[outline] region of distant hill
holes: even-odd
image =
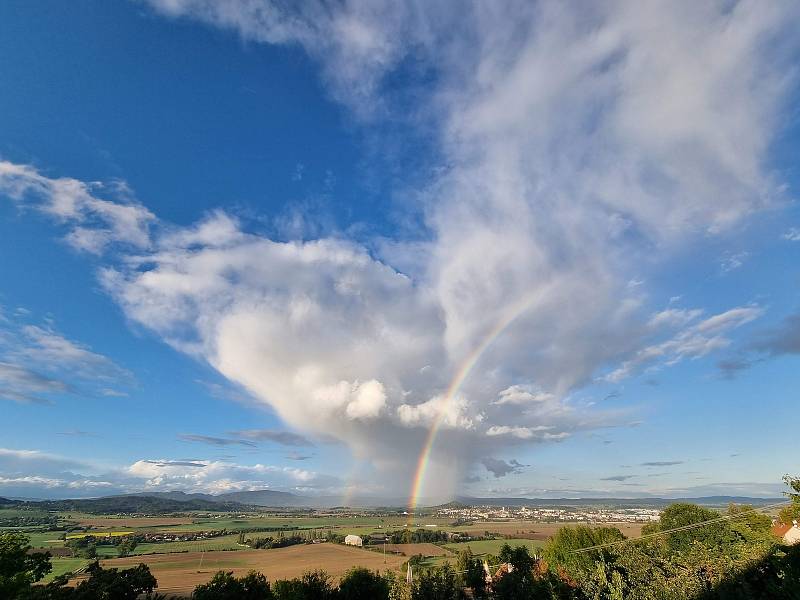
[[[203,500],[213,502],[220,502],[219,497],[210,494],[200,493],[188,493],[181,491],[166,491],[164,492],[142,492],[126,494],[124,496],[146,496],[163,499],[180,501],[184,502],[194,500]]]
[[[83,512],[99,514],[134,513],[157,514],[187,512],[242,511],[255,507],[288,508],[330,508],[341,504],[341,497],[310,497],[274,490],[254,490],[215,495],[177,491],[136,493],[88,499],[48,500],[29,500],[0,498],[0,506],[26,505],[48,510]],[[426,507],[427,511],[443,508],[463,508],[471,506],[548,507],[662,508],[676,502],[688,502],[710,507],[723,507],[730,503],[761,506],[782,501],[782,498],[758,498],[734,496],[712,496],[689,498],[567,498],[550,499],[510,497],[500,498],[459,497],[447,504]],[[350,507],[403,507],[403,499],[389,498],[364,497],[349,499]]]
[[[271,490],[257,490],[253,491],[244,491],[227,493],[211,497],[219,502],[224,501],[264,507],[287,507],[310,506],[312,503],[310,499],[305,497],[286,492]]]
[[[458,501],[452,501],[447,503],[440,505],[432,507],[430,508],[437,509],[460,509],[469,508],[471,505]]]
[[[213,501],[195,498],[186,500],[177,500],[172,498],[147,495],[121,495],[89,499],[49,500],[25,503],[46,510],[69,511],[102,514],[131,513],[159,514],[179,512],[204,511],[238,511],[247,508],[241,504],[231,501]]]
[[[550,507],[576,507],[587,506],[600,507],[604,506],[617,508],[632,507],[640,507],[661,508],[677,502],[684,502],[707,506],[724,506],[730,503],[745,504],[760,506],[782,501],[782,498],[758,498],[734,496],[711,496],[707,497],[681,498],[658,498],[654,497],[636,498],[564,498],[552,499],[530,498],[488,498],[460,497],[455,500],[459,503],[474,506],[527,506]]]

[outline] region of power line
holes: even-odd
[[[613,542],[606,543],[571,551],[569,554],[575,554],[582,553],[623,544],[629,542],[636,542],[676,532],[689,530],[705,526],[711,524],[734,519],[747,514],[758,512],[790,504],[788,501],[774,504],[762,506],[731,515],[724,515],[720,517],[706,521],[691,524],[671,529],[643,535],[636,538],[629,538]]]

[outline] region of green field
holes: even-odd
[[[216,529],[236,530],[254,528],[327,529],[337,529],[358,530],[362,532],[370,532],[380,529],[399,529],[405,527],[406,522],[405,518],[393,517],[384,518],[374,517],[284,517],[267,516],[263,517],[252,517],[241,519],[236,518],[200,519],[190,524],[177,525],[166,527],[151,527],[142,529],[152,529],[175,531],[200,531]],[[442,519],[428,519],[425,524],[435,523],[440,527],[447,525],[449,521]]]
[[[498,555],[503,545],[507,544],[513,547],[524,546],[528,548],[532,554],[544,546],[546,542],[540,540],[518,539],[499,539],[497,540],[491,540],[464,542],[459,543],[445,544],[444,547],[454,552],[458,552],[465,549],[468,545],[474,554],[479,555],[489,554]]]
[[[0,509],[0,517],[5,517],[9,518],[14,517],[28,517],[47,518],[48,514],[46,511],[33,509],[12,508],[10,507]]]
[[[47,583],[57,576],[62,575],[68,572],[72,572],[81,568],[89,564],[89,560],[81,558],[52,558],[51,561],[52,567],[52,571],[38,583]]]
[[[445,563],[455,566],[458,559],[456,553],[465,549],[469,546],[474,554],[483,558],[485,555],[490,554],[496,556],[504,544],[508,544],[512,547],[524,546],[528,548],[532,555],[539,549],[543,547],[546,542],[538,540],[520,539],[500,539],[496,540],[491,540],[464,542],[447,544],[441,546],[455,553],[449,556],[428,557],[420,563],[420,567],[425,568],[436,568],[440,567]]]
[[[100,537],[114,531],[131,531],[139,533],[174,532],[192,532],[228,530],[231,534],[204,540],[155,543],[141,543],[132,551],[131,555],[168,554],[175,553],[175,559],[180,562],[182,553],[221,551],[248,551],[247,547],[239,545],[239,530],[262,529],[265,531],[247,532],[245,537],[255,539],[269,537],[275,538],[315,530],[321,538],[331,531],[339,535],[353,534],[365,536],[375,532],[400,530],[406,527],[406,517],[401,515],[384,517],[355,515],[351,516],[294,515],[266,514],[233,515],[227,512],[214,518],[207,515],[198,516],[190,523],[175,525],[151,525],[152,520],[141,519],[141,527],[132,516],[120,517],[118,526],[114,517],[108,526],[92,529]],[[453,552],[453,556],[430,558],[424,566],[439,565],[448,560],[452,563],[456,561],[455,553],[469,545],[476,555],[497,554],[504,543],[526,546],[533,551],[542,546],[543,542],[525,539],[495,540],[447,544],[443,546]],[[60,531],[26,531],[34,548],[58,548],[64,546]],[[475,524],[451,528],[450,521],[442,519],[418,517],[412,528],[433,531],[453,531],[475,529]],[[73,570],[86,563],[86,559],[70,558],[56,558],[54,562],[56,574]],[[98,558],[113,558],[118,556],[117,546],[101,544],[97,546]],[[78,513],[62,513],[60,518],[74,520],[106,518],[99,515],[85,515]],[[75,531],[72,535],[84,535],[91,532]],[[487,524],[487,528],[496,527],[496,524]]]
[[[41,548],[60,547],[64,545],[64,541],[60,539],[64,532],[60,531],[38,531],[36,532],[25,532],[25,535],[29,537],[31,546],[35,548]]]

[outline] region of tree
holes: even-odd
[[[68,540],[65,545],[72,551],[73,556],[78,557],[92,559],[96,558],[97,554],[96,549],[96,542],[94,536],[84,536]]]
[[[729,522],[732,531],[738,535],[742,541],[753,542],[766,541],[771,539],[771,532],[772,520],[767,515],[757,512],[753,512],[754,508],[750,505],[738,505],[730,502],[728,509],[728,515],[733,517]]]
[[[312,571],[304,574],[301,578],[297,578],[289,580],[279,580],[274,583],[273,588],[273,593],[276,600],[331,600],[335,598],[336,592],[330,583],[330,579],[324,571]]]
[[[499,600],[514,600],[534,597],[535,587],[533,569],[536,561],[530,554],[528,548],[524,546],[518,546],[513,548],[508,544],[503,544],[498,557],[501,563],[510,565],[511,569],[493,582],[494,597]]]
[[[269,583],[263,574],[252,571],[240,578],[234,577],[232,572],[218,571],[208,584],[197,585],[192,596],[194,600],[273,600],[274,596]]]
[[[783,481],[789,486],[792,491],[783,493],[791,499],[791,505],[781,510],[780,515],[781,520],[785,523],[790,523],[794,520],[800,520],[800,477],[794,477],[787,474],[783,477]]]
[[[388,581],[378,573],[369,570],[365,568],[356,567],[347,572],[340,582],[338,598],[342,600],[389,600],[390,585]]]
[[[0,598],[14,598],[44,576],[51,571],[50,553],[28,553],[31,548],[28,537],[20,533],[0,533]]]
[[[385,578],[389,586],[389,600],[411,600],[411,586],[407,584],[404,578],[400,578],[393,571],[388,571],[385,576]]]
[[[671,552],[686,551],[696,541],[710,547],[729,547],[733,538],[729,523],[723,521],[710,524],[704,526],[668,534],[666,538],[667,546]],[[660,523],[660,531],[666,531],[690,525],[712,521],[721,517],[720,513],[689,503],[676,503],[669,506],[661,512]]]
[[[447,562],[440,569],[426,570],[421,572],[419,577],[414,583],[412,590],[412,600],[460,600],[461,595],[454,570]]]
[[[131,535],[122,539],[117,545],[117,551],[119,557],[125,557],[132,553],[135,548],[136,548],[137,544],[135,537]]]
[[[473,555],[471,547],[467,546],[465,550],[460,551],[458,555],[457,568],[464,586],[472,589],[475,598],[486,598],[486,574],[481,560]]]
[[[69,596],[70,600],[136,600],[140,595],[152,592],[157,585],[157,581],[150,571],[147,565],[141,564],[133,568],[120,571],[116,568],[108,569],[101,568],[98,563],[94,562],[85,570],[89,575],[88,579],[82,582],[76,587],[73,595]]]
[[[531,572],[536,560],[530,555],[529,550],[526,546],[518,546],[513,548],[508,544],[504,544],[501,548],[499,558],[502,563],[510,563],[515,571]]]
[[[613,542],[625,541],[625,537],[618,529],[610,527],[600,527],[594,528],[584,525],[561,527],[548,542],[544,550],[544,556],[551,569],[559,570],[573,578],[577,578],[582,575],[596,570],[595,562],[610,558],[608,550],[601,549],[578,553],[574,551]]]

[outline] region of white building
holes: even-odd
[[[363,546],[363,539],[359,536],[350,534],[345,537],[345,545],[357,546],[359,547]]]
[[[796,520],[793,521],[793,526],[784,534],[783,538],[784,542],[788,545],[792,545],[800,543],[800,528],[799,528]]]

